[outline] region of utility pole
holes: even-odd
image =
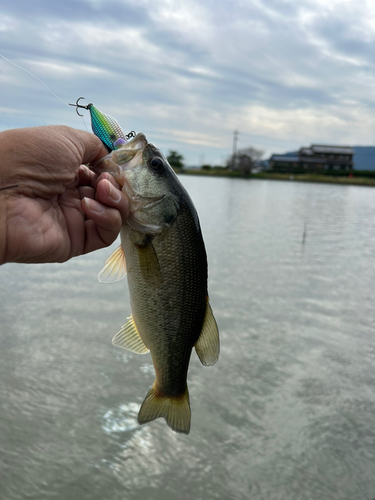
[[[201,155],[200,165],[201,169],[204,164],[204,160],[205,158],[204,154],[201,154]]]
[[[236,162],[237,148],[237,144],[239,132],[236,130],[234,130],[233,143],[233,152],[232,157],[231,170],[235,170]]]

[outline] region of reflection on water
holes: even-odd
[[[138,428],[137,417],[140,407],[140,405],[135,403],[130,403],[121,405],[117,408],[108,410],[103,417],[104,422],[102,426],[103,430],[108,433],[120,433],[134,430]]]
[[[105,285],[97,283],[96,276],[110,250],[104,250],[61,265],[7,265],[0,268],[1,329],[0,342],[0,499],[19,499],[173,499],[336,499],[375,499],[375,343],[374,339],[375,191],[371,188],[281,182],[181,177],[198,208],[209,257],[210,298],[221,332],[221,358],[215,366],[204,369],[194,353],[188,379],[192,410],[192,428],[190,436],[176,435],[160,419],[140,428],[136,420],[139,407],[154,377],[150,355],[140,356],[112,347],[111,340],[130,312],[126,282]]]

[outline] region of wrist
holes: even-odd
[[[1,160],[0,169],[0,265],[6,263],[7,235],[7,218],[9,198],[14,192],[14,187],[17,183],[11,168],[14,167],[14,149],[12,146],[13,142],[13,130],[8,130],[6,131],[0,132],[0,156]]]

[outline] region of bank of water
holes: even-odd
[[[333,175],[313,173],[288,173],[266,172],[253,173],[246,175],[243,174],[239,171],[231,171],[221,168],[212,168],[210,169],[186,169],[180,172],[181,174],[217,177],[241,178],[249,180],[257,180],[261,179],[266,180],[283,181],[308,182],[332,184],[363,186],[375,186],[375,177],[372,171],[368,171],[368,175],[364,175],[364,172],[355,172],[350,175]]]

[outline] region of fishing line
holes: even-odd
[[[81,119],[85,128],[87,132],[90,132],[87,127],[83,116],[81,116]]]
[[[1,53],[0,56],[2,58],[11,64],[27,73],[44,85],[56,98],[64,104],[69,106],[70,104],[66,102],[62,99],[54,92],[52,90],[49,86],[33,73],[14,62],[3,55]],[[87,132],[89,132],[85,121],[83,115],[79,115],[81,118],[84,126]]]
[[[5,187],[1,188],[0,187],[0,191],[6,190],[9,189],[16,188],[19,186],[17,185],[12,185],[10,186]]]
[[[50,89],[50,87],[34,74],[7,58],[1,54],[0,53],[0,57],[7,61],[18,68],[24,71],[33,77],[45,86],[54,96],[64,104],[67,105],[69,105],[70,104],[64,101],[56,94]]]
[[[20,69],[24,71],[33,77],[41,83],[59,100],[64,104],[69,106],[69,103],[66,102],[60,98],[57,94],[53,92],[51,88],[38,77],[34,74],[6,57],[0,53],[0,57]],[[82,116],[82,121],[85,128],[88,133],[89,131],[85,122],[84,118]]]

